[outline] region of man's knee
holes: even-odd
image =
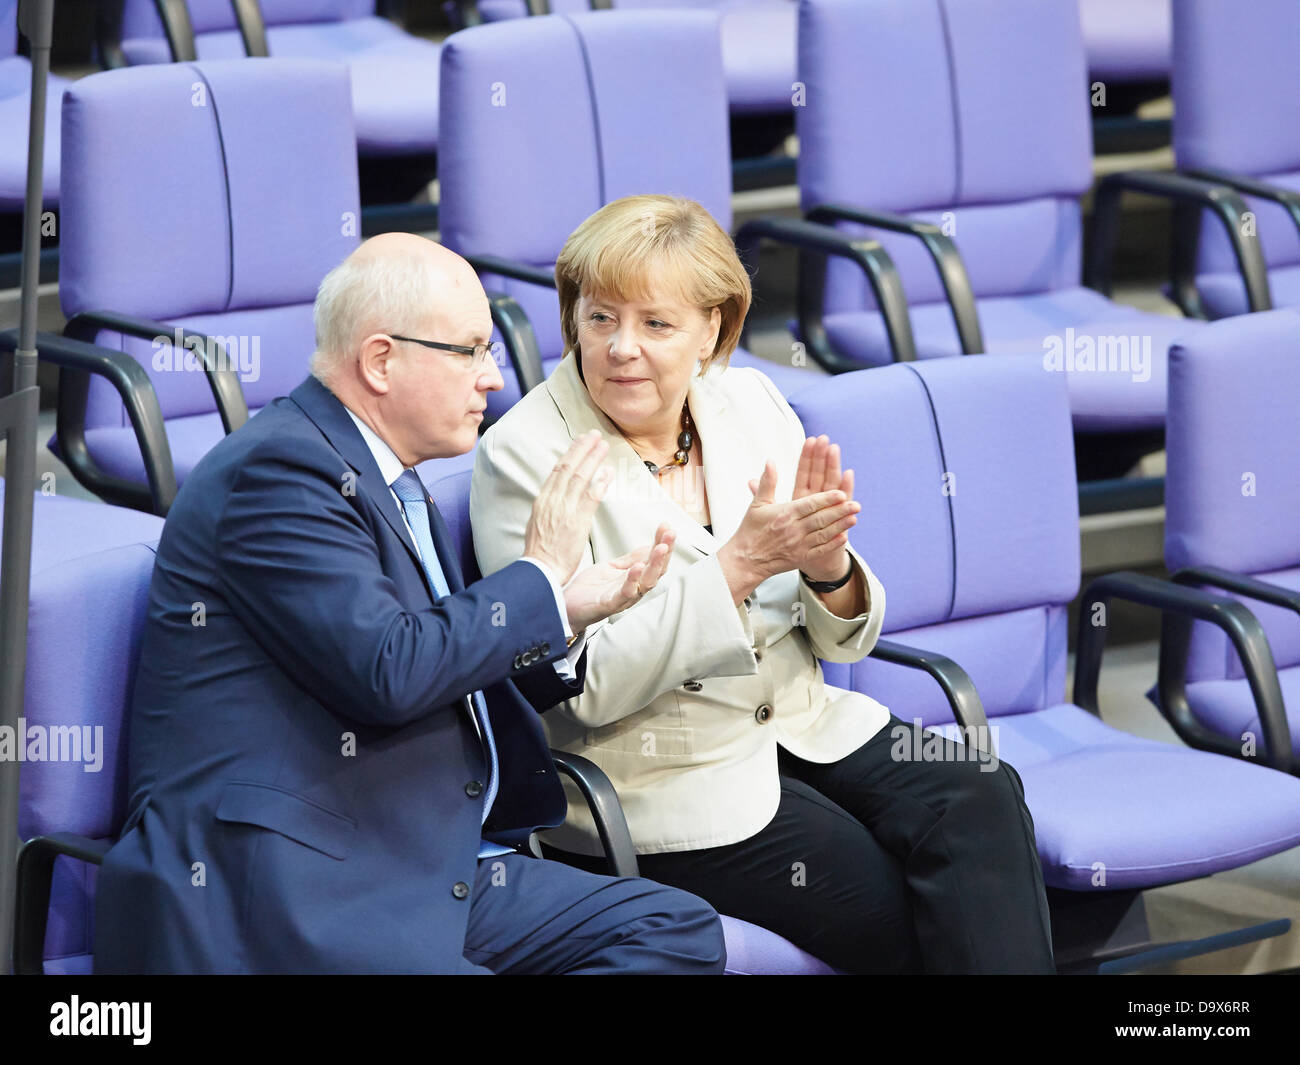
[[[643,897],[644,914],[636,923],[635,937],[652,943],[667,965],[667,971],[707,974],[720,974],[725,970],[726,953],[723,929],[720,918],[712,906],[698,897],[680,889],[654,884],[654,890]]]

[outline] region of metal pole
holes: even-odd
[[[14,729],[16,743],[25,743],[25,736],[16,735],[24,701],[37,426],[39,403],[35,341],[39,276],[46,100],[51,44],[54,0],[20,0],[17,25],[30,44],[32,84],[22,256],[22,284],[19,344],[14,356],[14,392],[0,403],[0,429],[7,437],[3,536],[0,548],[0,725]],[[6,972],[12,971],[12,944],[16,856],[18,847],[19,762],[0,760],[0,962]]]

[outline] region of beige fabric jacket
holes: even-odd
[[[789,498],[805,433],[797,417],[765,375],[740,367],[692,378],[688,402],[703,452],[713,535],[670,500],[611,421],[593,403],[569,355],[545,384],[524,397],[480,441],[472,482],[471,515],[477,558],[485,575],[521,556],[530,508],[542,482],[575,437],[596,427],[606,435],[615,476],[593,520],[587,561],[603,561],[652,542],[658,525],[667,520],[678,532],[669,571],[649,596],[591,632],[584,692],[550,710],[544,718],[552,746],[595,760],[616,787],[638,852],[651,853],[711,847],[745,840],[769,823],[779,806],[777,744],[803,759],[824,763],[844,757],[872,737],[888,720],[888,710],[867,696],[826,686],[818,660],[854,662],[868,654],[881,631],[886,593],[861,557],[852,553],[869,587],[869,613],[850,620],[836,617],[793,571],[770,578],[741,606],[734,605],[715,552],[734,533],[752,499],[748,486],[770,456],[779,465],[778,498]],[[567,781],[569,808],[567,823],[545,837],[557,847],[588,855],[602,853],[586,805]]]

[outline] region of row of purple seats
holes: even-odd
[[[256,0],[240,4],[225,0],[195,0],[159,5],[153,0],[125,0],[120,30],[120,59],[132,65],[184,60],[236,59],[246,56],[333,60],[348,66],[358,151],[364,159],[434,154],[438,146],[438,45],[410,35],[389,19],[377,16],[375,0]],[[163,25],[159,7],[167,14],[170,25]]]
[[[527,4],[524,0],[477,0],[477,14],[485,23],[517,18],[532,13],[577,14],[596,9],[646,10],[714,9],[719,15],[726,97],[732,114],[758,114],[791,113],[794,107],[796,74],[796,29],[797,9],[793,0],[616,0],[544,0]]]
[[[1121,191],[1130,190],[1214,209],[1238,256],[1251,267],[1251,310],[1270,306],[1257,239],[1238,225],[1246,207],[1231,190],[1189,177],[1145,171],[1107,175],[1096,188],[1090,268],[1081,272],[1083,233],[1080,197],[1092,186],[1092,149],[1084,42],[1076,0],[800,0],[800,78],[808,85],[808,105],[798,110],[800,195],[807,217],[880,240],[897,264],[906,291],[919,358],[986,352],[1057,358],[1066,368],[1086,355],[1116,364],[1108,370],[1083,367],[1067,374],[1075,429],[1086,434],[1160,430],[1165,421],[1167,349],[1200,324],[1119,305],[1108,297]],[[829,344],[864,366],[892,361],[878,312],[861,281],[833,263],[825,279],[825,328]],[[1135,360],[1145,355],[1150,365],[1137,373]]]
[[[1190,173],[1206,176],[1244,194],[1259,234],[1275,305],[1300,307],[1300,99],[1293,44],[1300,32],[1300,7],[1289,0],[1258,0],[1246,6],[1226,0],[1179,0],[1174,5],[1174,65],[1172,85],[1176,116],[1173,141],[1178,166]],[[1183,250],[1195,261],[1185,262],[1174,292],[1185,311],[1216,318],[1240,314],[1251,308],[1232,248],[1216,226],[1205,223],[1195,211],[1180,227],[1189,231]]]

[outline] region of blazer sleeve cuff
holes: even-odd
[[[870,653],[882,631],[885,607],[885,589],[858,553],[851,546],[848,550],[852,562],[868,593],[868,611],[853,618],[841,618],[827,608],[818,594],[800,580],[799,593],[804,610],[806,629],[812,648],[818,657],[829,662],[848,663],[859,661]]]

